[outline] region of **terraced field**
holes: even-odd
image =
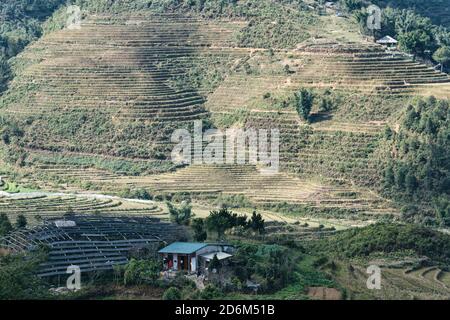
[[[80,124],[63,132],[55,132],[51,123],[40,125],[35,121],[37,127],[27,139],[28,147],[37,150],[84,152],[88,153],[111,154],[111,149],[123,148],[124,142],[120,132],[135,131],[136,142],[132,144],[133,156],[141,158],[160,157],[169,150],[168,135],[176,128],[193,120],[207,118],[207,111],[203,108],[204,97],[192,87],[186,86],[181,89],[173,85],[173,80],[182,75],[204,56],[230,57],[231,53],[237,59],[249,51],[245,49],[237,49],[233,53],[231,47],[233,33],[244,24],[228,21],[214,22],[198,18],[162,14],[153,15],[110,17],[95,16],[84,22],[80,30],[64,30],[50,34],[30,47],[15,63],[18,76],[12,84],[10,94],[3,97],[4,112],[18,118],[35,117],[47,117],[52,114]],[[97,139],[90,139],[86,136],[96,130]],[[95,122],[94,127],[86,128],[86,121]],[[144,134],[150,137],[142,142],[137,139]],[[98,141],[108,141],[109,150]],[[24,97],[19,94],[25,91],[29,93]]]
[[[450,289],[447,284],[439,279],[447,279],[450,273],[443,271],[436,267],[425,267],[412,271],[410,269],[386,267],[381,269],[382,275],[381,290],[368,290],[365,286],[367,278],[367,274],[365,269],[359,266],[352,265],[352,271],[347,271],[338,277],[339,282],[348,286],[352,292],[352,298],[357,299],[392,299],[396,300],[403,299],[426,299],[447,300],[450,296]]]
[[[38,89],[27,104],[11,104],[10,112],[26,113],[47,112],[51,107],[88,110],[107,113],[116,118],[169,121],[175,119],[179,121],[196,119],[204,115],[205,111],[201,106],[203,98],[192,90],[177,91],[170,87],[168,80],[177,75],[185,73],[191,62],[192,57],[204,53],[227,55],[233,32],[242,25],[238,22],[221,22],[220,24],[183,16],[159,14],[161,15],[110,17],[93,17],[85,22],[79,30],[64,30],[50,34],[34,45],[21,56],[16,64],[19,69],[22,62],[38,62],[25,69],[22,76],[13,84],[19,88],[32,83]]]
[[[145,187],[155,194],[186,193],[202,195],[241,194],[257,204],[293,203],[307,205],[318,209],[343,208],[370,216],[398,213],[390,203],[369,189],[378,179],[373,156],[382,131],[397,108],[387,103],[378,110],[350,113],[358,116],[346,118],[343,111],[315,113],[312,125],[303,124],[294,110],[262,106],[265,94],[290,95],[302,87],[325,88],[374,99],[407,99],[414,93],[425,94],[431,91],[442,97],[448,96],[450,77],[400,54],[387,52],[381,47],[372,43],[329,40],[309,40],[290,50],[267,50],[259,48],[237,48],[235,34],[247,24],[238,20],[210,20],[198,17],[173,14],[137,14],[112,16],[90,16],[79,30],[64,30],[48,34],[28,48],[15,62],[16,76],[9,92],[2,97],[2,111],[14,118],[25,120],[30,125],[23,139],[27,156],[24,162],[31,167],[23,181],[39,185],[44,180],[49,188],[53,183],[68,190],[79,190],[87,183],[91,189],[112,191]],[[255,166],[197,166],[175,170],[169,158],[173,145],[169,142],[170,134],[177,128],[190,128],[193,120],[232,116],[239,111],[245,112],[244,121],[238,125],[256,128],[278,128],[281,132],[281,173],[271,177],[261,176]],[[189,78],[203,66],[209,72],[228,68],[222,79],[213,85],[189,84]],[[351,103],[353,97],[347,97],[346,105]],[[61,129],[61,123],[69,124]]]
[[[218,195],[242,195],[256,205],[273,205],[280,203],[302,204],[317,209],[328,209],[339,208],[358,213],[362,216],[376,218],[380,214],[396,214],[396,210],[392,209],[388,202],[367,190],[358,189],[344,185],[334,185],[325,181],[317,181],[297,178],[293,174],[281,173],[274,175],[260,175],[257,167],[250,165],[241,166],[233,165],[207,166],[197,166],[193,165],[174,173],[170,173],[148,177],[127,177],[110,181],[111,185],[133,188],[137,186],[148,188],[152,194],[167,194],[188,193],[195,197],[215,199]]]
[[[34,225],[38,223],[43,219],[57,218],[67,214],[99,214],[109,216],[133,215],[138,216],[158,216],[163,215],[163,210],[155,204],[153,204],[122,200],[112,198],[88,196],[53,195],[37,194],[18,194],[6,197],[0,197],[0,211],[7,214],[11,221],[15,221],[19,214],[23,214],[27,218],[29,225]]]

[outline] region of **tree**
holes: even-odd
[[[435,211],[436,217],[439,223],[444,226],[450,226],[450,201],[447,197],[443,196],[436,198],[433,201],[433,206]]]
[[[355,10],[360,9],[363,4],[361,0],[340,0],[340,4],[343,9],[348,12],[351,12]]]
[[[198,218],[192,220],[191,226],[194,232],[194,237],[195,241],[203,242],[204,241],[207,239],[207,232],[205,228],[205,224],[204,219]]]
[[[15,225],[17,229],[22,229],[26,228],[27,224],[27,220],[26,217],[22,214],[21,214],[17,217]]]
[[[391,164],[390,166],[390,164],[386,167],[384,175],[384,180],[385,186],[389,188],[393,186],[395,182],[395,178],[394,171]]]
[[[213,259],[209,262],[208,269],[211,270],[215,269],[218,270],[221,268],[221,263],[218,258],[217,255],[214,255]]]
[[[7,235],[7,234],[13,230],[13,227],[8,217],[5,213],[1,213],[3,214],[0,214],[0,237]]]
[[[412,194],[416,191],[417,185],[417,180],[415,176],[413,174],[409,173],[406,175],[405,182],[405,186],[408,193]]]
[[[433,39],[428,33],[420,29],[412,31],[403,33],[399,35],[398,40],[400,47],[407,52],[414,54],[423,55],[425,51],[432,48],[433,44]]]
[[[258,234],[263,234],[265,231],[265,222],[261,214],[258,213],[257,214],[255,210],[252,214],[252,216],[248,224],[249,228],[254,231],[260,233]]]
[[[227,209],[229,208],[223,208],[218,211],[211,211],[209,216],[207,217],[206,222],[208,229],[215,231],[218,235],[218,239],[223,239],[226,230],[233,228],[235,225],[235,217],[232,212]]]
[[[307,121],[309,120],[309,116],[313,105],[314,98],[314,94],[310,91],[308,89],[302,88],[295,96],[296,104],[296,108],[299,115],[303,120]]]
[[[450,62],[450,47],[446,46],[440,48],[434,53],[433,58],[433,59],[441,64],[441,72],[445,71],[444,70],[444,66],[446,66],[446,64]]]
[[[192,206],[187,202],[183,202],[179,208],[177,208],[169,202],[166,202],[167,206],[169,210],[170,219],[171,221],[180,225],[189,225],[190,221],[193,216],[192,211]]]
[[[7,86],[7,82],[9,81],[11,75],[11,71],[8,63],[6,58],[2,53],[0,50],[0,93],[5,90]],[[0,48],[1,50],[1,45]]]
[[[48,287],[44,281],[36,275],[39,268],[39,264],[47,260],[38,252],[32,254],[22,255],[12,255],[0,256],[0,300],[15,299],[45,299],[50,297]]]

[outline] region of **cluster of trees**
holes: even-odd
[[[57,7],[67,0],[2,0],[0,3],[0,19],[1,23],[0,34],[0,93],[6,89],[7,83],[11,78],[11,71],[9,63],[9,59],[15,56],[23,50],[27,44],[36,39],[42,34],[42,23],[46,18],[52,14]]]
[[[26,228],[27,224],[27,220],[25,216],[21,214],[17,216],[17,218],[14,227],[13,225],[10,221],[8,217],[5,213],[1,213],[0,216],[0,237],[7,235],[7,234],[15,229],[21,229]]]
[[[316,251],[322,251],[328,254],[351,258],[359,257],[381,252],[388,253],[392,253],[408,251],[413,251],[419,256],[426,256],[436,262],[448,265],[450,262],[450,236],[423,226],[411,224],[378,223],[362,228],[349,229],[317,243]]]
[[[269,292],[276,291],[286,286],[292,279],[296,265],[293,262],[289,249],[278,245],[268,245],[242,244],[237,250],[232,258],[231,264],[232,264],[234,273],[240,283],[244,283],[248,280],[256,280],[261,286],[262,291]]]
[[[130,189],[126,189],[121,192],[120,195],[123,198],[133,199],[146,200],[153,200],[153,196],[145,189],[143,188],[139,188],[137,189],[132,190]]]
[[[38,251],[27,255],[28,256],[18,255],[0,255],[0,300],[17,299],[29,300],[32,299],[43,299],[50,298],[49,292],[46,283],[40,278],[36,274],[39,264],[46,260],[42,252]]]
[[[384,172],[383,186],[386,192],[397,197],[402,195],[409,199],[429,200],[439,197],[450,197],[450,110],[448,101],[440,101],[433,98],[419,100],[408,107],[400,125],[400,128],[397,133],[388,128],[385,132],[385,138],[390,150],[386,150],[388,161],[383,164]]]
[[[139,285],[144,284],[155,285],[160,276],[160,273],[162,269],[162,265],[161,262],[155,259],[150,259],[140,260],[133,258],[129,262],[123,269],[123,277],[124,285]]]
[[[216,232],[218,239],[223,239],[227,231],[236,228],[241,228],[245,230],[249,230],[259,234],[264,234],[265,230],[265,222],[261,214],[254,211],[249,219],[244,215],[239,215],[224,207],[219,210],[211,211],[209,215],[206,219],[198,218],[194,218],[191,204],[185,200],[178,208],[168,201],[167,204],[171,221],[180,225],[190,226],[194,233],[194,239],[197,241],[205,241],[208,237],[208,231]]]
[[[379,37],[387,35],[397,38],[400,48],[409,53],[429,59],[432,58],[443,66],[450,62],[450,31],[443,26],[434,25],[430,18],[424,17],[410,9],[403,9],[388,7],[382,11],[381,30],[369,30],[367,26],[367,19],[369,14],[366,8],[371,4],[376,4],[382,6],[386,4],[385,1],[347,0],[339,0],[342,7],[349,12],[353,13],[359,22],[362,31],[367,34]]]
[[[222,239],[224,236],[226,231],[235,228],[239,227],[245,230],[251,230],[262,235],[265,231],[265,222],[261,215],[255,212],[253,212],[252,216],[249,220],[246,216],[234,213],[227,208],[223,208],[219,210],[211,211],[209,216],[206,219],[205,224],[208,230],[216,232],[218,239]]]

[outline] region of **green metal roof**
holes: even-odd
[[[200,243],[180,242],[175,242],[164,248],[160,250],[159,249],[159,253],[174,253],[187,254],[191,254],[209,245],[206,243]]]

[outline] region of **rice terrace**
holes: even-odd
[[[450,0],[46,0],[2,0],[0,7],[0,300],[446,300],[450,298]]]

